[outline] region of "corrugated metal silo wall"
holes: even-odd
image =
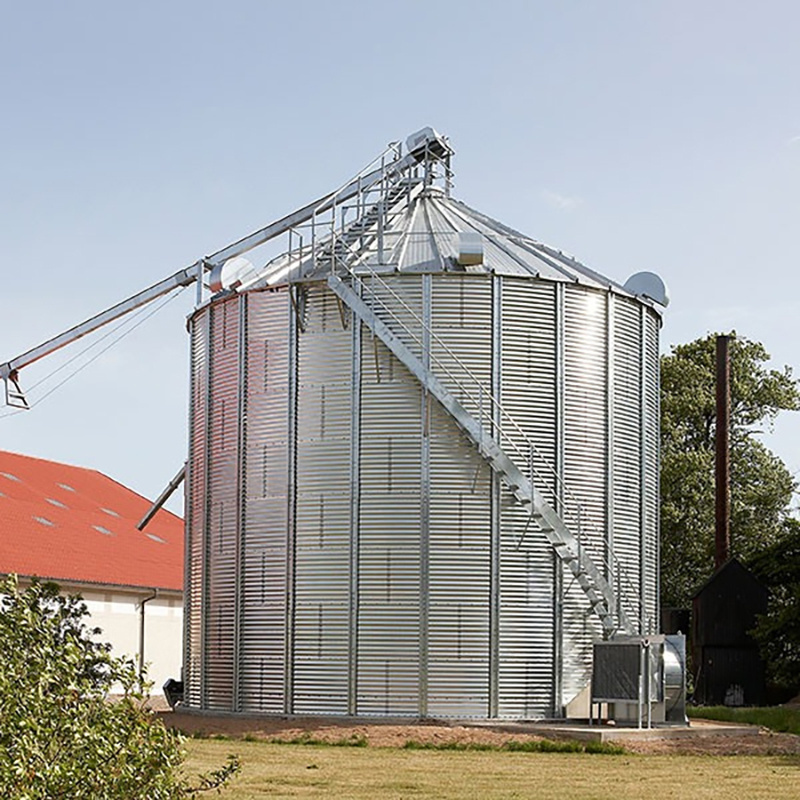
[[[501,535],[499,593],[498,716],[512,718],[553,716],[556,682],[556,604],[557,592],[554,553],[529,518],[529,512],[514,501],[510,493],[503,489],[500,516]],[[558,397],[556,284],[518,279],[498,279],[495,284],[499,299],[500,398],[503,407],[522,431],[515,430],[506,419],[501,420],[502,427],[519,448],[514,459],[532,459],[538,485],[547,500],[554,502],[556,489],[553,472],[558,466]]]
[[[364,329],[361,338],[360,412],[358,444],[358,477],[360,492],[358,532],[357,713],[418,715],[421,702],[420,685],[422,648],[422,594],[426,578],[422,573],[421,546],[426,533],[422,520],[420,484],[422,455],[422,432],[421,427],[422,391],[409,373],[381,343]],[[400,292],[404,304],[420,317],[422,313],[422,277],[410,276],[391,281],[395,291]],[[408,310],[399,311],[409,328],[418,328]]]
[[[658,589],[659,539],[659,446],[660,404],[659,340],[660,319],[652,309],[628,298],[611,296],[611,357],[614,369],[611,378],[611,437],[612,467],[611,471],[612,503],[610,507],[612,535],[609,543],[620,567],[619,590],[626,602],[625,610],[635,619],[640,620],[643,632],[651,633],[659,631]]]
[[[239,682],[238,709],[247,712],[285,713],[285,697],[290,559],[288,514],[289,390],[289,309],[288,290],[278,292],[262,291],[243,294],[242,302],[247,302],[245,343],[246,365],[244,376],[245,396],[242,452],[244,456],[241,504],[242,521],[240,567]]]
[[[288,363],[288,292],[249,293],[213,303],[198,311],[191,320],[192,350],[187,539],[185,689],[190,706],[215,710],[285,711],[288,549],[287,544]]]
[[[211,322],[210,348],[213,360],[213,387],[210,397],[209,441],[211,450],[208,467],[207,498],[207,605],[205,619],[205,654],[204,683],[206,706],[212,709],[228,710],[234,707],[234,678],[235,624],[240,490],[239,479],[239,389],[240,385],[239,298],[233,298],[215,307]]]
[[[351,405],[351,331],[345,328],[335,297],[321,285],[313,285],[307,288],[304,328],[297,336],[296,497],[295,503],[294,636],[293,712],[298,713],[326,713],[347,714],[348,708],[351,493],[350,467]]]
[[[192,322],[193,349],[189,504],[190,514],[187,542],[190,596],[187,600],[187,695],[191,703],[209,709],[232,710],[234,700],[234,673],[236,597],[238,556],[239,464],[239,388],[240,384],[239,335],[239,298],[232,298],[224,302],[210,305],[195,315]]]
[[[660,319],[652,309],[643,306],[643,345],[644,363],[643,376],[644,394],[643,413],[644,425],[643,448],[643,474],[645,489],[643,494],[644,514],[644,528],[643,532],[644,548],[643,560],[644,608],[645,620],[652,631],[660,631],[660,603],[659,592],[660,576],[659,572],[660,562],[660,377],[659,345]]]
[[[611,355],[613,370],[611,377],[611,450],[612,454],[611,487],[612,493],[610,546],[619,564],[618,586],[628,601],[624,609],[638,620],[641,591],[641,574],[640,565],[642,549],[641,527],[642,523],[642,354],[641,339],[642,317],[640,304],[625,298],[616,298],[612,304],[611,328],[612,332]]]
[[[194,314],[187,538],[186,692],[191,706],[215,709],[292,713],[530,717],[551,716],[588,680],[591,641],[601,634],[586,599],[529,519],[448,416],[377,339],[350,318],[322,285],[308,285],[301,324],[295,323],[288,290],[254,292],[212,304]],[[577,286],[482,275],[391,275],[391,289],[378,288],[414,336],[401,336],[488,426],[493,393],[524,432],[497,418],[516,449],[516,461],[532,455],[538,487],[575,525],[574,498],[581,499],[581,528],[601,562],[607,548],[630,567],[621,586],[628,612],[640,602],[656,618],[657,552],[658,316],[634,301]],[[482,392],[469,398],[441,370],[442,362],[454,369],[454,356],[468,365]],[[551,470],[563,473],[565,490],[554,481]]]
[[[207,428],[207,398],[210,386],[209,331],[210,314],[207,309],[191,318],[191,374],[189,424],[189,451],[186,487],[187,511],[185,546],[184,615],[184,696],[190,705],[197,708],[202,706],[202,625],[204,602],[205,503]]]
[[[491,494],[493,475],[476,450],[439,405],[432,399],[422,413],[423,445],[422,488],[428,504],[427,557],[427,665],[427,701],[424,712],[432,716],[485,717],[489,714],[492,549]],[[461,381],[470,391],[488,425],[491,412],[489,400],[492,388],[492,282],[490,277],[443,274],[422,278],[426,296],[430,290],[431,302],[424,304],[426,321],[436,336],[430,344],[433,371],[437,372],[436,362],[448,363],[457,359],[470,367],[471,379]]]
[[[486,716],[488,711],[490,526],[489,522],[488,469],[442,409],[423,393],[416,381],[377,339],[361,330],[358,431],[355,440],[360,513],[358,523],[357,664],[355,710],[362,714]],[[402,322],[406,344],[423,358],[456,356],[467,360],[488,391],[491,369],[491,290],[486,278],[471,281],[444,276],[394,276],[389,290],[383,285],[374,289]],[[438,343],[424,333],[422,322],[437,332]]]
[[[607,535],[607,374],[607,293],[575,285],[565,285],[563,298],[563,459],[562,472],[565,489],[564,506],[567,523],[576,531],[598,565],[604,564]],[[602,638],[598,617],[591,615],[585,594],[565,569],[562,618],[563,634],[563,674],[562,697],[566,702],[583,689],[589,678],[592,641]]]

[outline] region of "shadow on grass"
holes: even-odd
[[[800,754],[795,754],[791,755],[772,756],[770,763],[776,767],[787,767],[800,768]]]
[[[722,706],[689,706],[686,711],[691,718],[700,718],[721,721],[757,725],[765,727],[777,732],[800,734],[800,708],[782,706],[770,707],[755,707],[733,708]]]
[[[423,742],[415,740],[408,740],[402,745],[394,749],[478,752],[571,753],[611,755],[630,755],[625,748],[616,744],[592,741],[582,742],[571,740],[560,740],[541,739],[528,741],[511,740],[501,744],[493,744],[474,742]],[[258,736],[248,732],[241,736],[230,736],[225,734],[196,731],[186,737],[199,740],[255,742],[274,745],[286,745],[323,747],[347,747],[362,748],[369,747],[369,741],[366,736],[355,734],[339,739],[324,739],[305,733],[290,738]]]
[[[368,739],[364,736],[355,734],[341,739],[327,740],[318,738],[308,734],[302,734],[298,736],[290,738],[277,738],[261,739],[269,744],[286,745],[306,745],[326,747],[368,747]]]
[[[513,740],[499,745],[465,742],[435,743],[427,743],[410,740],[403,745],[403,749],[422,750],[471,751],[546,753],[577,753],[611,755],[618,755],[627,754],[626,750],[621,746],[609,743],[599,742],[579,742],[570,740],[558,741],[543,739],[528,741],[519,741]]]

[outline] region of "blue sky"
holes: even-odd
[[[664,347],[730,328],[764,343],[776,364],[800,367],[797,246],[800,203],[800,6],[791,2],[559,2],[309,2],[230,2],[49,2],[0,4],[0,220],[4,257],[0,333],[0,361],[13,356],[342,183],[387,144],[429,124],[449,136],[455,149],[456,196],[497,219],[564,250],[619,281],[645,268],[662,274],[673,293],[663,332]],[[0,418],[0,447],[100,469],[149,497],[157,494],[186,456],[187,343],[184,322],[195,297],[189,289],[29,412]],[[800,414],[784,414],[768,441],[794,471],[800,470]],[[60,354],[22,373],[28,387],[64,362]],[[30,394],[34,401],[69,372],[64,370]]]

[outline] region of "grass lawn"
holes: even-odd
[[[221,797],[236,800],[248,798],[426,798],[538,798],[579,798],[583,800],[638,800],[645,797],[672,798],[751,798],[798,798],[800,794],[800,756],[661,756],[465,751],[408,750],[391,748],[284,745],[257,742],[191,739],[186,744],[189,755],[186,768],[193,773],[221,765],[229,752],[240,755],[243,770]]]

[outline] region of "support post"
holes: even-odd
[[[716,424],[715,447],[716,451],[715,474],[716,505],[715,510],[715,568],[718,569],[728,561],[730,553],[730,465],[729,446],[730,424],[730,363],[729,348],[730,336],[721,335],[716,338]]]

